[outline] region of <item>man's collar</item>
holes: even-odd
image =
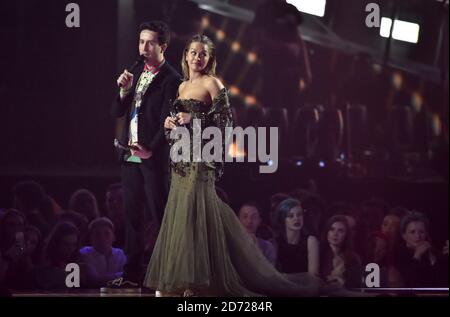
[[[145,63],[144,66],[144,71],[147,71],[153,73],[151,74],[155,74],[159,72],[160,68],[164,65],[165,61],[165,59],[163,59],[161,63],[159,65],[155,66],[147,66],[149,65]]]

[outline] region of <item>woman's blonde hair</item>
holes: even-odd
[[[202,74],[215,76],[217,62],[216,61],[216,57],[215,46],[211,39],[204,35],[194,35],[184,48],[182,59],[181,63],[184,81],[189,79],[189,67],[186,61],[186,56],[191,44],[197,42],[206,45],[208,50],[209,55],[209,59],[208,63],[202,72]]]

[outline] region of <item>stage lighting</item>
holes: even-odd
[[[293,5],[301,12],[321,17],[323,17],[325,13],[326,4],[326,0],[287,0],[286,2]]]
[[[218,41],[223,41],[225,37],[225,32],[222,30],[218,30],[216,33],[216,37]]]
[[[249,52],[247,56],[247,59],[249,63],[255,63],[257,60],[257,55],[253,52]]]
[[[239,42],[235,41],[235,43],[234,41],[231,47],[232,51],[237,52],[239,51],[241,46],[240,46]]]
[[[247,95],[245,98],[245,103],[248,105],[254,105],[258,102],[257,101],[255,97],[251,95]]]
[[[240,92],[239,88],[235,86],[231,86],[230,89],[231,96],[232,95],[239,95],[240,93]]]
[[[319,165],[320,168],[324,168],[325,166],[325,162],[323,161],[319,161],[318,165]]]
[[[299,167],[303,165],[303,163],[300,159],[299,161],[296,161],[295,165]]]
[[[417,43],[418,41],[419,33],[420,29],[420,25],[416,23],[408,22],[400,20],[395,20],[392,33],[392,38],[402,41],[413,43]],[[389,37],[392,21],[390,18],[383,17],[381,20],[380,35],[383,37]]]
[[[268,160],[267,163],[268,166],[272,166],[273,165],[273,161],[272,160]]]

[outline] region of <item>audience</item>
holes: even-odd
[[[442,249],[431,241],[428,217],[420,213],[408,211],[405,207],[397,207],[389,210],[386,202],[379,198],[362,201],[360,210],[355,204],[343,201],[333,202],[328,205],[315,188],[313,191],[298,188],[288,193],[279,192],[270,196],[270,211],[267,223],[263,221],[262,210],[257,202],[248,202],[242,205],[238,213],[240,221],[267,259],[281,271],[287,273],[308,272],[319,277],[327,284],[355,288],[363,286],[363,267],[369,263],[377,263],[380,267],[381,287],[448,287],[448,239]],[[107,187],[105,195],[105,217],[100,217],[96,199],[92,192],[82,189],[75,191],[69,201],[69,209],[65,211],[47,194],[41,185],[33,181],[17,183],[12,190],[15,209],[0,208],[0,294],[5,296],[15,291],[28,290],[66,290],[67,264],[76,263],[80,268],[81,288],[98,288],[113,280],[122,276],[127,257],[121,248],[124,242],[124,221],[122,185],[118,183],[112,183]],[[144,238],[146,263],[150,259],[159,231],[158,223],[147,223]],[[232,204],[224,189],[217,188],[218,195],[227,203]],[[321,237],[320,246],[318,240],[319,232]]]

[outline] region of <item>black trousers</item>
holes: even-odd
[[[145,226],[148,221],[155,221],[161,223],[167,198],[169,186],[168,183],[168,174],[160,170],[150,168],[144,164],[124,162],[121,167],[121,175],[123,188],[124,208],[126,216],[125,233],[125,252],[127,256],[127,263],[124,269],[124,277],[137,282],[141,282],[143,277],[144,270],[147,263],[144,263],[145,230]]]

